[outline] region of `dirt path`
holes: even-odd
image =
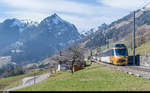
[[[11,91],[22,88],[33,85],[34,84],[34,80],[35,80],[35,83],[35,84],[40,82],[46,79],[50,76],[50,73],[45,74],[41,75],[35,77],[36,78],[34,79],[34,77],[29,77],[23,79],[22,82],[23,82],[22,85],[21,85],[17,87],[6,90],[7,91]]]

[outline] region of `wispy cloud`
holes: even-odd
[[[42,0],[1,0],[0,3],[0,5],[4,5],[8,7],[7,11],[2,11],[4,12],[0,14],[7,15],[6,19],[7,17],[11,18],[13,17],[23,19],[29,19],[27,18],[37,21],[39,21],[52,14],[55,12],[56,13],[62,17],[64,19],[71,22],[71,23],[75,24],[80,31],[89,29],[100,25],[105,22],[106,23],[110,23],[115,20],[126,15],[129,11],[129,8],[132,7],[132,1],[135,5],[134,1],[139,1],[137,0],[95,0],[87,0],[90,2],[88,3],[81,2],[78,0]],[[90,3],[93,2],[92,4]],[[140,1],[142,0],[138,0]]]
[[[92,6],[92,8],[88,5],[86,4],[74,2],[63,0],[3,0],[1,1],[0,2],[1,2],[15,8],[28,10],[28,11],[30,10],[38,12],[41,11],[45,11],[49,10],[51,13],[51,11],[62,12],[67,12],[78,13],[82,14],[80,13],[91,14],[93,11],[92,10],[98,7]]]
[[[75,23],[78,28],[79,30],[80,28],[80,31],[89,29],[100,26],[102,24],[105,22],[105,23],[109,24],[113,21],[111,20],[115,20],[119,18],[118,16],[114,17],[113,16],[107,17],[104,16],[100,17],[99,16],[91,17],[92,16],[86,17],[75,16],[69,15],[62,15],[64,14],[60,15],[61,17],[67,20],[71,20],[69,21],[74,22],[74,25]]]
[[[141,8],[148,2],[150,1],[147,0],[98,0],[99,3],[104,3],[102,4],[107,5],[113,7],[127,9],[134,10],[140,8]]]

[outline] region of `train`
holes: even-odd
[[[105,51],[101,53],[99,57],[98,58],[99,62],[103,62],[115,65],[123,66],[128,65],[128,50],[125,44],[115,44],[113,48],[112,46],[112,48]]]

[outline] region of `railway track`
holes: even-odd
[[[140,77],[147,78],[145,79],[150,79],[150,68],[146,67],[138,66],[117,66],[110,64],[102,62],[94,61],[97,63],[104,65],[108,67],[114,68],[120,71],[126,72],[127,74],[134,75]]]
[[[150,69],[148,68],[143,68],[139,66],[126,66],[126,68],[127,68],[140,71],[147,72],[149,72],[150,74]]]

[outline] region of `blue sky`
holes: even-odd
[[[132,11],[134,10],[143,7],[141,6],[145,4],[150,0],[0,0],[0,20],[1,22],[8,18],[17,18],[22,20],[26,19],[30,19],[34,21],[38,21],[39,22],[45,18],[53,14],[53,13],[57,13],[60,17],[76,25],[80,32],[84,30],[89,30],[87,29],[93,28],[99,26],[103,23],[105,23],[109,24],[114,21],[128,14]]]

